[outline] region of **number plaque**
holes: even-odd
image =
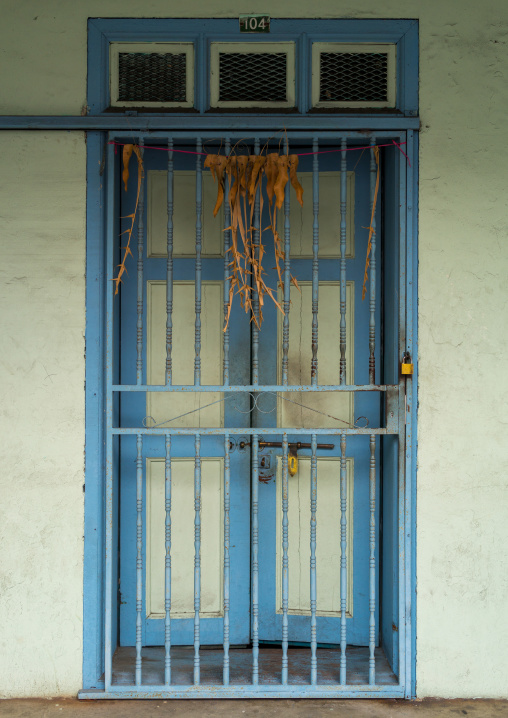
[[[262,14],[239,14],[239,20],[240,32],[259,33],[266,33],[270,32],[270,16]]]

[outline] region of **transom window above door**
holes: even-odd
[[[123,20],[124,29],[107,32],[110,21],[100,21],[101,31],[96,33],[94,20],[90,21],[90,44],[107,59],[104,65],[89,73],[88,107],[91,114],[113,113],[144,114],[260,112],[303,115],[364,112],[413,116],[417,114],[417,83],[412,87],[406,76],[409,56],[413,51],[405,36],[391,29],[373,34],[365,34],[337,32],[337,21],[308,20],[295,31],[295,21],[272,19],[269,32],[261,37],[254,33],[240,33],[238,20],[157,21],[157,30],[152,32],[150,22]]]

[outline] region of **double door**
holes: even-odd
[[[163,645],[168,607],[167,564],[169,534],[171,644],[188,646],[194,642],[197,611],[201,645],[222,644],[226,610],[231,645],[250,645],[252,641],[280,644],[284,629],[290,644],[309,644],[314,615],[318,646],[340,643],[341,615],[346,617],[348,645],[369,645],[373,620],[379,626],[378,601],[372,614],[372,565],[377,577],[379,536],[378,506],[379,478],[376,468],[373,491],[372,461],[379,468],[379,446],[367,435],[340,436],[339,429],[380,426],[380,393],[374,392],[295,390],[315,384],[311,375],[312,356],[313,286],[318,288],[317,386],[339,385],[341,299],[340,294],[341,181],[346,177],[346,300],[345,305],[346,385],[369,384],[369,326],[376,325],[374,357],[379,368],[379,288],[372,303],[361,298],[371,209],[371,167],[369,157],[351,153],[345,174],[337,153],[319,155],[318,169],[309,147],[302,146],[298,176],[304,190],[302,209],[293,194],[276,221],[281,236],[290,237],[290,270],[299,286],[291,285],[286,379],[293,390],[281,391],[283,358],[283,315],[267,298],[259,331],[234,297],[227,333],[223,332],[229,265],[230,218],[225,207],[213,218],[217,189],[211,175],[192,154],[174,151],[168,171],[168,151],[145,147],[140,218],[138,277],[142,276],[140,301],[133,270],[120,289],[120,383],[134,386],[140,345],[145,384],[166,385],[169,323],[172,390],[123,393],[119,409],[121,427],[174,428],[169,439],[156,433],[144,436],[141,450],[135,436],[120,436],[119,624],[121,645],[134,645],[141,599],[143,645]],[[265,253],[266,283],[283,299],[278,282],[267,201],[260,206],[259,226]],[[142,592],[139,596],[139,548],[137,483],[142,470]],[[121,216],[131,215],[136,199],[136,182],[132,180],[122,195]],[[201,267],[196,275],[196,226],[201,240]],[[317,222],[319,239],[318,262],[312,262]],[[170,531],[168,535],[168,469],[170,473]],[[168,263],[168,216],[173,250]],[[235,392],[223,386],[225,374]]]

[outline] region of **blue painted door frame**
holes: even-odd
[[[105,630],[113,631],[113,641],[116,635],[114,626],[105,626],[104,559],[105,522],[110,516],[104,493],[104,374],[105,296],[109,287],[105,262],[105,241],[108,231],[108,199],[115,197],[115,190],[106,183],[113,181],[113,174],[105,172],[113,160],[113,152],[107,148],[107,137],[99,128],[128,126],[139,130],[150,127],[192,126],[201,127],[196,118],[178,117],[110,118],[100,104],[101,90],[94,95],[98,103],[93,110],[96,116],[79,119],[80,126],[87,129],[87,323],[85,551],[84,576],[84,646],[83,683],[85,688],[103,688]],[[403,665],[397,666],[404,695],[411,698],[415,689],[415,551],[416,424],[417,388],[416,335],[417,261],[417,180],[418,153],[417,134],[411,129],[417,110],[417,27],[415,21],[370,21],[369,29],[362,21],[350,21],[349,27],[342,26],[343,37],[350,40],[353,24],[356,29],[355,42],[367,37],[372,41],[372,32],[398,34],[399,48],[406,50],[404,70],[406,81],[402,89],[406,102],[403,116],[368,118],[370,130],[388,128],[398,131],[410,163],[395,161],[392,173],[395,186],[393,224],[401,224],[400,245],[404,247],[399,273],[400,289],[405,297],[398,312],[406,334],[399,339],[399,345],[411,353],[415,366],[415,373],[407,386],[406,442],[398,493],[399,497],[393,508],[399,529],[395,549],[403,558],[394,571],[398,588],[393,598],[402,621],[397,630]],[[97,88],[105,83],[96,79],[98,60],[103,72],[106,65],[104,51],[113,32],[136,33],[135,26],[139,21],[95,21],[91,22],[91,48],[99,46],[100,52],[91,63],[89,76]],[[327,116],[317,123],[325,127],[332,123],[344,130],[366,127],[366,118],[357,116],[334,118]],[[217,130],[233,126],[230,116],[207,118],[206,126]],[[274,122],[286,121],[288,126],[316,126],[315,118],[273,118]],[[150,21],[152,30],[146,25],[147,38],[166,21]],[[62,125],[62,119],[55,118],[54,127]],[[399,356],[394,351],[394,364],[398,366]],[[252,125],[258,124],[260,118],[252,117]],[[32,129],[37,118],[30,118]]]

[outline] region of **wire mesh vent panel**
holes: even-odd
[[[386,102],[388,98],[388,79],[387,75],[388,63],[388,55],[384,53],[354,53],[322,52],[320,56],[320,102]]]
[[[186,101],[186,53],[119,53],[119,83],[118,100],[125,102],[158,102],[162,103]]]
[[[287,53],[220,53],[219,60],[219,100],[229,102],[286,102],[287,98],[286,79]]]

